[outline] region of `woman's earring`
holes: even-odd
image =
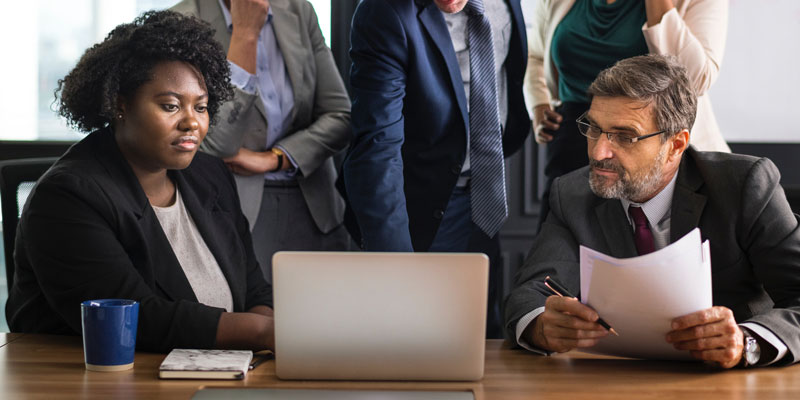
[[[121,120],[123,119],[123,115],[122,113],[118,113],[117,116],[117,118]]]

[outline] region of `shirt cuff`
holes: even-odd
[[[251,74],[233,62],[229,60],[228,61],[231,73],[231,84],[249,94],[256,94],[256,87],[257,77],[253,74]]]
[[[282,151],[291,164],[291,169],[284,171],[288,177],[292,178],[296,176],[299,170],[296,162],[290,154],[286,149],[279,145],[274,145],[273,147],[278,149]]]
[[[739,327],[745,327],[753,334],[757,336],[772,346],[777,350],[777,354],[775,358],[767,362],[757,364],[760,366],[766,366],[774,363],[782,359],[788,351],[788,348],[785,343],[769,330],[761,325],[752,322],[748,323],[741,323]]]
[[[522,337],[523,332],[534,319],[544,312],[545,308],[543,307],[539,307],[521,317],[517,322],[515,335],[517,344],[523,348],[532,352],[542,355],[550,355],[554,352],[549,352],[538,348],[529,343],[525,340]]]

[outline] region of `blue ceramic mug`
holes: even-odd
[[[81,302],[81,310],[84,352],[86,368],[93,371],[121,371],[133,368],[138,318],[139,303],[133,300],[117,299],[101,299]]]

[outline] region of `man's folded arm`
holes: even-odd
[[[257,129],[266,129],[265,120],[256,107],[255,102],[260,101],[257,86],[257,78],[233,62],[228,62],[231,72],[231,80],[234,94],[233,99],[221,104],[216,116],[216,123],[209,128],[208,134],[201,144],[201,151],[223,158],[235,156],[242,146],[246,134]]]

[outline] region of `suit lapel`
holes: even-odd
[[[205,2],[199,1],[197,3],[198,17],[202,20],[208,22],[215,31],[215,39],[223,46],[223,51],[227,54],[229,47],[231,38],[231,34],[228,30],[222,11],[217,1],[214,0]]]
[[[118,147],[113,129],[107,128],[99,132],[93,133],[98,139],[95,149],[95,153],[98,160],[103,166],[108,174],[116,181],[120,183],[117,188],[126,206],[133,210],[136,216],[141,219],[144,212],[149,206],[148,200],[137,178]]]
[[[450,76],[450,81],[460,109],[465,127],[469,126],[467,110],[466,97],[463,87],[463,82],[459,66],[448,29],[442,13],[432,1],[426,2],[422,2],[418,1],[421,10],[418,16],[421,24],[427,32],[436,46],[443,58]]]
[[[132,208],[138,220],[139,230],[141,237],[132,238],[131,241],[141,241],[144,252],[141,256],[141,266],[140,273],[147,282],[155,281],[155,285],[159,287],[167,297],[173,300],[187,299],[196,301],[196,297],[186,277],[152,208],[138,180],[117,146],[113,131],[109,130],[102,137],[96,153],[99,161],[104,165],[110,176],[121,184],[116,186],[119,188],[121,201],[130,202],[128,206]],[[126,235],[136,231],[132,229],[119,234]]]
[[[140,222],[140,228],[147,238],[150,255],[150,263],[154,273],[156,284],[170,300],[177,301],[183,299],[197,301],[196,296],[167,238],[155,213],[151,208],[147,208]]]
[[[635,245],[632,230],[619,200],[615,199],[604,200],[594,209],[599,222],[599,227],[602,232],[611,255],[620,258],[626,258],[638,255]]]
[[[302,41],[300,30],[300,25],[298,16],[289,11],[284,4],[275,1],[270,3],[273,15],[272,21],[275,37],[284,60],[286,70],[288,72],[293,91],[294,105],[292,111],[291,120],[294,121],[299,109],[305,106],[303,100],[309,97],[304,94],[306,87],[304,82],[313,80],[310,76],[304,80],[305,75],[310,74],[309,68],[304,64],[302,55],[310,44],[306,45]]]
[[[679,170],[672,202],[670,226],[670,243],[674,242],[682,237],[699,225],[700,218],[708,197],[697,192],[704,183],[701,176],[694,166],[694,151],[691,147],[684,156]]]
[[[506,65],[527,65],[527,60],[524,55],[527,54],[527,37],[525,29],[525,23],[521,7],[521,3],[518,1],[512,1],[506,0],[507,5],[509,6],[512,21],[512,37],[517,37],[521,40],[518,41],[517,51],[513,51],[514,43],[512,39],[509,48],[509,53],[506,61]],[[519,57],[515,60],[509,60],[516,55]]]
[[[698,226],[707,200],[706,196],[697,192],[704,183],[700,174],[694,166],[694,151],[691,147],[682,158],[671,206],[670,233],[670,244],[684,236]],[[596,209],[596,214],[611,254],[617,257],[629,257],[637,255],[632,232],[619,200],[605,200]]]
[[[182,199],[187,210],[205,243],[213,255],[228,283],[234,303],[234,309],[239,310],[243,309],[244,305],[240,299],[244,299],[244,294],[239,290],[246,286],[238,282],[244,282],[245,278],[234,265],[236,261],[231,259],[232,249],[236,248],[237,244],[232,242],[240,237],[226,225],[214,222],[228,220],[225,216],[218,215],[221,211],[217,205],[219,196],[217,187],[203,184],[201,189],[195,189],[196,185],[190,184],[182,171],[170,171],[170,175],[181,192]]]

